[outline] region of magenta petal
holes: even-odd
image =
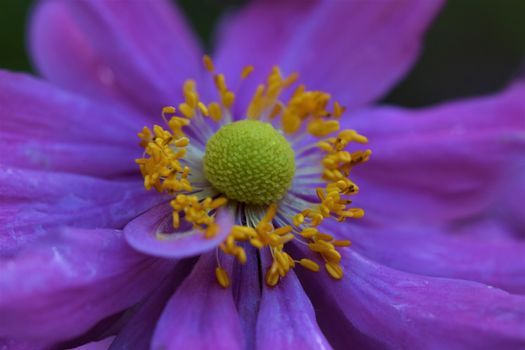
[[[99,341],[93,342],[71,349],[72,350],[106,350],[110,349],[110,347],[115,338],[113,337],[109,337]]]
[[[257,322],[256,344],[258,349],[313,349],[328,349],[332,348],[317,325],[314,310],[311,304],[294,272],[290,271],[275,287],[269,287],[264,283]],[[263,271],[267,271],[271,261],[268,255],[262,255],[262,261]]]
[[[114,107],[98,104],[34,78],[26,75],[0,71],[0,118],[2,125],[0,129],[0,146],[3,152],[0,162],[5,165],[35,169],[44,169],[96,175],[100,177],[135,172],[137,167],[133,160],[142,154],[137,142],[136,134],[143,126],[140,116]]]
[[[235,307],[231,288],[224,289],[216,282],[215,275],[216,260],[214,252],[201,256],[192,272],[171,298],[162,315],[156,329],[152,344],[152,349],[164,349],[168,350],[181,349],[219,349],[230,350],[241,349],[243,342],[239,316]],[[231,276],[231,261],[227,260],[223,267]]]
[[[28,241],[36,237],[55,232],[57,228],[65,225],[86,228],[122,228],[129,220],[145,210],[153,206],[164,198],[157,193],[149,193],[144,190],[142,181],[134,180],[111,181],[98,178],[62,173],[54,173],[7,168],[1,168],[0,173],[0,256],[10,254]]]
[[[156,288],[156,290],[138,305],[134,309],[136,310],[130,318],[126,322],[122,330],[120,330],[117,336],[112,343],[108,350],[120,350],[125,349],[142,350],[146,350],[150,349],[151,339],[158,320],[166,304],[176,288],[181,283],[191,270],[193,261],[183,261],[178,262],[173,272],[166,277]]]
[[[61,233],[34,243],[14,257],[1,259],[2,272],[0,276],[0,337],[39,341],[58,341],[81,335],[102,319],[133,305],[149,294],[166,275],[174,264],[167,260],[151,258],[137,253],[126,244],[120,231],[114,230],[89,230],[68,228]]]
[[[380,229],[364,230],[358,229],[348,230],[343,237],[352,240],[354,249],[365,256],[387,266],[404,271],[431,276],[463,279],[479,282],[503,289],[512,293],[525,294],[525,243],[509,239],[482,239],[468,235],[459,236],[448,235],[440,231],[427,228],[405,228],[401,229]],[[484,230],[490,229],[485,226]]]
[[[34,342],[21,340],[5,339],[0,338],[0,349],[5,350],[26,350],[45,349],[49,349],[49,343]]]
[[[159,0],[151,2],[135,1],[131,2],[109,1],[46,1],[39,4],[34,11],[30,30],[32,55],[39,69],[45,77],[61,86],[100,98],[106,99],[110,96],[138,107],[143,107],[153,113],[159,113],[162,106],[172,104],[186,78],[197,78],[200,70],[201,60],[197,43],[182,17],[167,0]]]
[[[355,118],[343,119],[344,127],[354,128],[369,137],[372,156],[368,163],[354,170],[353,178],[362,190],[354,202],[365,209],[367,221],[391,226],[397,223],[405,224],[444,226],[451,231],[457,231],[473,224],[500,222],[508,226],[507,230],[521,236],[525,230],[525,207],[521,201],[525,192],[525,112],[525,84],[520,83],[498,94],[439,105],[434,107],[416,110],[396,108],[379,108]]]
[[[199,231],[190,229],[187,232],[175,233],[159,236],[157,232],[170,232],[174,230],[170,227],[172,210],[168,203],[156,207],[139,216],[128,224],[124,229],[126,239],[131,246],[139,251],[156,256],[174,258],[182,258],[194,256],[213,249],[219,245],[227,236],[230,232],[233,224],[233,218],[231,214],[228,210],[219,210],[216,218],[216,222],[220,227],[219,232],[212,238],[205,238],[204,234]]]
[[[361,332],[391,348],[480,349],[522,349],[525,342],[525,297],[512,295],[505,292],[479,283],[415,275],[391,269],[367,259],[350,249],[344,249],[342,264],[346,274],[341,281],[334,281],[324,272],[315,275],[309,272],[301,273],[301,278],[315,307],[322,305],[329,305],[330,310],[344,313],[346,319]]]
[[[237,75],[243,65],[252,63],[266,74],[272,65],[279,64],[287,74],[296,71],[300,73],[302,80],[308,87],[327,91],[346,105],[352,107],[363,105],[377,99],[392,87],[410,69],[420,52],[422,37],[427,27],[441,7],[442,1],[427,0],[423,1],[410,0],[398,1],[308,1],[286,0],[282,1],[253,1],[237,14],[225,20],[219,38],[217,65],[228,73]]]
[[[253,247],[246,242],[241,245],[245,250],[248,258],[245,264],[240,264],[236,259],[233,264],[233,271],[231,276],[233,293],[239,315],[241,321],[241,325],[244,336],[244,349],[255,349],[256,345],[256,328],[259,306],[261,298],[262,282],[259,275],[260,269],[258,258],[258,250]]]

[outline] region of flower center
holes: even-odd
[[[290,186],[295,172],[294,152],[284,136],[274,129],[271,124],[255,120],[242,120],[222,127],[210,138],[206,146],[204,161],[205,176],[214,187],[230,199],[245,203],[258,205],[274,203],[280,200]]]
[[[227,236],[217,247],[217,261],[216,276],[218,283],[226,289],[230,284],[228,271],[221,266],[221,260],[234,258],[241,264],[245,264],[249,256],[245,248],[251,246],[271,257],[271,265],[266,267],[265,282],[273,287],[297,265],[317,273],[323,263],[327,273],[335,279],[341,279],[343,275],[341,248],[349,246],[351,242],[321,231],[321,224],[326,220],[344,221],[362,217],[364,210],[352,206],[352,196],[358,193],[358,188],[349,177],[353,167],[368,160],[371,151],[351,150],[355,144],[367,144],[367,138],[351,129],[340,130],[340,120],[346,109],[337,102],[330,103],[331,96],[324,91],[309,90],[303,85],[299,85],[283,100],[283,92],[296,83],[298,76],[295,72],[284,78],[278,67],[273,67],[265,82],[258,85],[245,112],[246,120],[232,122],[236,94],[228,87],[225,76],[216,72],[211,57],[203,56],[204,67],[210,72],[217,91],[216,101],[201,102],[195,81],[187,80],[183,86],[184,101],[176,108],[171,106],[163,107],[162,118],[169,129],[156,124],[152,129],[145,127],[138,135],[145,153],[137,161],[147,190],[153,189],[171,196],[173,228],[180,230],[183,221],[193,227],[186,237],[201,233],[206,238],[213,238],[224,230],[216,220],[217,212],[227,209],[234,218],[234,224]],[[311,258],[294,259],[288,252],[287,245],[291,240],[309,249]],[[253,70],[253,66],[246,66],[241,73],[241,80],[237,89]],[[157,232],[157,238],[163,241],[165,236]],[[197,138],[197,143],[190,139],[190,135]],[[208,117],[215,125],[204,121]]]

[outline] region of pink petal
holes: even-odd
[[[244,349],[254,349],[256,346],[256,327],[262,287],[259,274],[260,268],[258,258],[258,250],[245,242],[242,246],[246,250],[247,260],[245,264],[240,264],[236,259],[233,264],[233,271],[231,276],[233,293],[239,315],[241,321],[241,325],[244,337]]]
[[[29,241],[39,236],[43,236],[55,233],[60,226],[71,226],[87,228],[121,228],[132,218],[163,200],[163,196],[156,193],[149,193],[143,189],[142,181],[136,180],[111,181],[98,178],[62,173],[52,173],[3,167],[0,171],[0,256],[12,254]]]
[[[349,107],[355,107],[372,102],[380,97],[405,75],[419,55],[422,37],[426,29],[440,8],[442,1],[429,0],[425,1],[409,0],[401,1],[304,1],[287,0],[283,1],[253,1],[238,13],[224,20],[218,43],[217,65],[230,76],[237,76],[243,65],[252,64],[265,75],[272,65],[280,65],[287,74],[296,71],[301,74],[303,82],[311,88],[325,90]],[[245,98],[251,97],[251,91]]]
[[[243,341],[239,317],[234,302],[231,288],[224,289],[215,281],[215,272],[216,262],[214,253],[208,253],[201,257],[190,275],[172,297],[165,309],[157,325],[152,344],[152,349],[162,348],[167,350],[178,349],[226,349],[230,350],[241,349]],[[231,262],[228,261],[224,267],[231,277]]]
[[[525,227],[525,206],[521,204],[525,188],[525,84],[518,84],[499,94],[450,103],[418,110],[409,110],[398,108],[380,108],[352,119],[346,118],[344,127],[351,127],[368,136],[373,154],[368,163],[355,169],[353,177],[362,190],[354,202],[366,210],[366,222],[391,226],[397,224],[432,225],[452,231],[472,230],[473,225],[480,228],[493,222],[505,225],[504,230],[521,236]]]
[[[115,337],[109,337],[102,340],[94,342],[89,343],[75,348],[70,350],[106,350],[110,349],[110,347]]]
[[[313,307],[305,293],[294,272],[290,271],[275,287],[269,287],[264,284],[257,322],[257,332],[256,337],[258,349],[332,349],[317,324]],[[263,271],[267,271],[272,261],[268,255],[262,255],[262,261]]]
[[[185,232],[172,233],[173,229],[171,225],[171,216],[172,210],[168,203],[156,207],[141,215],[132,221],[125,227],[124,231],[126,239],[131,246],[141,252],[161,257],[178,258],[182,258],[194,256],[211,250],[218,246],[227,236],[230,232],[233,224],[233,216],[226,210],[219,210],[217,215],[216,222],[220,227],[219,232],[212,238],[206,238],[202,232],[190,228]],[[164,238],[159,238],[158,232],[169,233],[162,236]]]
[[[325,311],[317,313],[322,327],[336,326],[334,315],[341,313],[345,316],[337,322],[348,322],[341,327],[349,329],[355,327],[361,334],[355,333],[345,342],[359,341],[366,337],[379,343],[375,346],[394,348],[432,348],[455,349],[463,348],[490,349],[521,349],[525,343],[525,297],[512,295],[505,292],[479,283],[415,275],[391,269],[367,259],[351,249],[344,248],[342,264],[346,274],[341,281],[334,281],[326,273],[314,274],[300,271],[301,279],[316,309]],[[334,342],[345,338],[345,334],[337,334]]]
[[[0,163],[6,165],[34,169],[44,169],[96,175],[101,177],[138,172],[134,159],[141,156],[141,149],[138,145],[136,133],[144,126],[142,118],[130,112],[105,105],[95,103],[29,76],[5,72],[0,72],[0,117],[2,124],[0,131],[0,143],[3,153]]]
[[[525,242],[519,242],[509,239],[485,239],[468,235],[457,236],[445,233],[439,230],[427,227],[412,228],[407,227],[394,229],[390,228],[365,230],[358,228],[345,231],[330,231],[352,241],[352,248],[365,256],[387,266],[404,271],[430,276],[462,279],[474,281],[500,288],[512,293],[525,294]]]
[[[133,305],[150,293],[172,268],[173,262],[155,259],[137,253],[126,244],[120,231],[99,229],[91,230],[69,228],[61,232],[34,243],[13,257],[1,258],[2,273],[0,277],[0,338],[5,337],[30,341],[61,341],[84,333],[99,321]]]
[[[193,261],[182,260],[178,262],[173,272],[167,276],[162,283],[158,285],[155,291],[134,308],[136,310],[129,318],[112,343],[109,350],[119,350],[123,349],[144,350],[150,349],[150,345],[155,327],[166,304],[175,290],[189,273],[193,265]]]
[[[144,109],[157,115],[163,106],[173,104],[185,79],[198,77],[201,60],[198,45],[180,14],[171,5],[169,1],[160,0],[155,2],[81,1],[47,1],[38,5],[33,14],[30,30],[32,55],[40,71],[45,77],[61,86],[106,100],[110,97]]]

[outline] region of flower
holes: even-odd
[[[344,348],[521,348],[525,342],[524,245],[519,239],[524,217],[519,194],[524,194],[524,84],[518,82],[496,95],[416,110],[368,105],[402,77],[418,55],[420,37],[440,6],[440,1],[358,2],[300,2],[254,1],[222,23],[214,64],[205,58],[207,70],[201,69],[201,53],[181,17],[164,2],[44,2],[37,7],[31,21],[32,51],[36,64],[49,82],[3,71],[0,76],[2,113],[0,192],[2,207],[0,242],[0,343],[8,348],[69,347],[116,334],[111,348],[284,348]],[[310,90],[328,92],[349,109],[338,121],[342,130],[357,130],[368,137],[374,158],[351,174],[362,190],[354,201],[366,210],[366,219],[345,224],[326,218],[318,230],[332,233],[336,241],[352,240],[352,247],[340,247],[339,270],[312,272],[296,267],[279,280],[265,274],[275,261],[266,248],[257,255],[255,246],[240,242],[235,249],[221,249],[220,266],[217,270],[216,249],[232,231],[256,240],[255,223],[233,222],[224,200],[260,201],[265,210],[255,216],[271,234],[278,224],[275,192],[293,190],[300,160],[315,168],[323,164],[298,157],[297,144],[282,140],[277,128],[239,122],[199,139],[219,115],[212,105],[200,105],[197,101],[212,101],[210,73],[223,72],[229,84],[216,83],[223,107],[233,107],[231,118],[242,118],[247,106],[257,106],[252,92],[276,63],[285,75],[270,79],[288,86],[287,77],[295,71]],[[292,181],[287,174],[260,194],[243,191],[244,198],[236,198],[238,187],[225,178],[217,154],[226,154],[228,141],[237,149],[245,144],[237,135],[255,130],[267,144],[270,139],[279,150],[265,164],[278,163],[282,172],[290,171],[286,147],[291,144],[296,165]],[[179,100],[182,116],[156,132],[154,140],[145,128],[141,135],[145,155],[141,156],[134,133],[159,121],[148,118]],[[198,167],[201,163],[207,180],[224,195],[201,202],[175,192],[197,184]],[[294,238],[283,251],[295,258],[319,261],[314,252]],[[159,235],[159,225],[184,228],[188,221],[202,230],[174,239],[171,234]],[[228,87],[241,85],[240,72],[251,63],[255,69],[235,94]],[[209,140],[215,140],[215,149],[202,148],[209,158],[194,153]],[[336,117],[341,106],[322,104],[322,117],[328,109]],[[162,115],[170,119],[175,109],[167,107]],[[155,155],[152,143],[169,153]],[[138,159],[145,180],[141,179],[134,159]],[[143,184],[163,192],[144,191]],[[317,268],[305,260],[304,267]]]

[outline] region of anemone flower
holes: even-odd
[[[516,349],[525,347],[525,308],[524,215],[525,85],[517,82],[498,94],[414,110],[370,104],[404,76],[419,54],[421,37],[441,6],[440,1],[253,1],[221,22],[212,59],[204,55],[182,18],[168,2],[52,1],[38,3],[31,19],[30,46],[33,59],[45,80],[11,72],[0,73],[1,136],[0,343],[3,349],[44,349],[73,347],[100,339],[89,348],[132,349],[218,349],[349,348]]]

